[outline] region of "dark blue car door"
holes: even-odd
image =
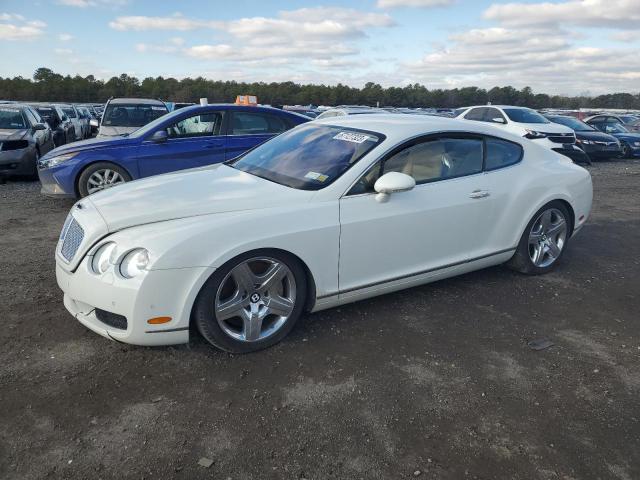
[[[144,177],[184,169],[198,167],[221,162],[225,160],[226,136],[223,129],[224,117],[227,113],[224,109],[194,114],[183,117],[166,127],[168,137],[166,141],[158,143],[150,140],[152,133],[142,142],[138,151],[138,161],[140,176]]]
[[[283,118],[278,115],[264,112],[253,112],[238,110],[231,110],[229,113],[227,146],[225,156],[226,160],[232,159],[257,145],[290,128],[287,122]]]

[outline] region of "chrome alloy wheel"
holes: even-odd
[[[225,277],[218,288],[215,299],[215,315],[219,326],[227,335],[239,341],[252,342],[262,340],[276,333],[286,322],[294,310],[296,298],[296,284],[294,275],[284,263],[273,258],[265,257],[255,257],[244,261],[233,268]]]
[[[89,194],[112,187],[118,184],[125,183],[125,179],[116,171],[109,169],[102,169],[92,173],[87,182],[87,190]]]
[[[543,268],[550,266],[560,255],[566,241],[567,231],[567,222],[563,213],[559,210],[554,208],[543,211],[534,222],[529,233],[529,255],[532,262],[536,267]]]

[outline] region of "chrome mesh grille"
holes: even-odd
[[[63,242],[60,254],[65,260],[70,261],[74,257],[84,237],[84,230],[76,220],[72,217],[69,223],[62,233]]]

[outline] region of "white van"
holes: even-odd
[[[121,98],[116,98],[108,101],[105,107],[101,120],[97,136],[97,138],[104,138],[122,136],[128,135],[141,127],[169,112],[166,106],[162,101],[153,99]]]

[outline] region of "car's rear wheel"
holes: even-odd
[[[565,205],[560,202],[551,202],[539,210],[533,217],[525,229],[518,246],[516,252],[508,264],[512,268],[522,273],[534,275],[547,273],[555,267],[563,253],[570,235],[570,226],[569,222],[571,217]]]
[[[307,282],[305,273],[299,262],[292,256],[283,252],[268,250],[258,250],[238,257],[228,262],[216,271],[206,283],[199,294],[193,309],[193,318],[196,326],[205,339],[218,348],[233,353],[246,353],[270,347],[283,339],[292,329],[302,313],[305,302]]]
[[[83,197],[112,187],[132,180],[130,176],[123,168],[108,162],[99,162],[91,165],[85,169],[79,177],[77,186],[80,196]]]

